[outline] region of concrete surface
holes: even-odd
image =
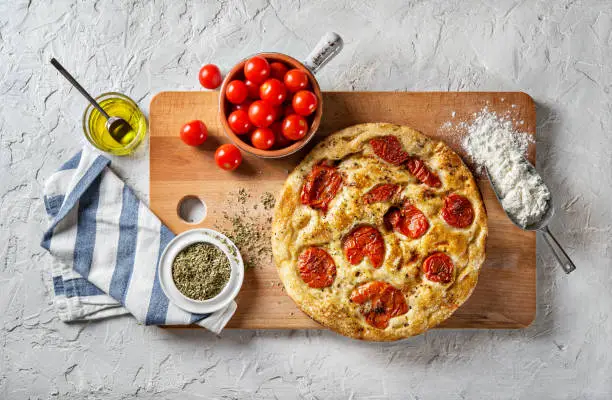
[[[612,398],[612,272],[610,199],[612,195],[612,2],[608,0],[518,1],[386,1],[376,8],[372,1],[292,1],[154,2],[0,0],[0,315],[0,399],[162,398],[407,399],[445,398],[606,399]],[[538,166],[552,189],[559,211],[553,227],[579,267],[571,276],[565,276],[541,241],[538,246],[538,318],[530,328],[517,331],[437,331],[397,344],[368,344],[348,340],[326,331],[229,331],[219,338],[203,331],[171,331],[139,326],[129,316],[97,323],[66,325],[54,315],[45,267],[50,258],[37,246],[46,223],[40,195],[45,178],[82,145],[81,116],[86,103],[47,63],[52,55],[59,59],[95,93],[116,89],[132,96],[145,110],[155,92],[170,89],[199,90],[196,74],[201,64],[214,61],[226,70],[241,57],[262,50],[277,50],[303,57],[327,29],[344,35],[346,46],[341,56],[320,72],[323,89],[350,90],[524,90],[538,101]],[[115,158],[112,162],[145,199],[147,195],[147,145],[132,158]]]

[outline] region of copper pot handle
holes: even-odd
[[[341,51],[343,47],[343,40],[337,33],[329,32],[322,37],[303,63],[313,74],[323,67]]]

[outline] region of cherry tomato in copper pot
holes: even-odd
[[[274,121],[276,121],[281,120],[284,116],[284,110],[282,105],[277,105],[279,106],[273,106],[274,114]]]
[[[245,62],[244,69],[244,74],[246,79],[258,84],[262,83],[269,77],[270,73],[270,66],[266,59],[260,56],[254,56]]]
[[[238,80],[234,80],[228,83],[225,91],[226,97],[229,102],[233,104],[239,104],[244,102],[247,98],[248,94],[248,90],[246,84],[242,81]]]
[[[257,127],[267,127],[271,125],[274,121],[275,111],[273,105],[265,101],[261,100],[258,100],[253,102],[249,108],[248,116],[253,125]]]
[[[248,97],[254,100],[260,99],[259,98],[260,84],[255,83],[249,80],[246,80],[245,83],[246,86],[248,91]]]
[[[270,78],[263,83],[260,87],[260,98],[270,103],[275,106],[280,105],[286,100],[287,96],[287,92],[285,87],[283,83],[278,79]]]
[[[233,105],[233,111],[236,110],[244,110],[248,112],[248,108],[249,108],[253,101],[249,99],[248,99],[243,102],[242,103]]]
[[[265,150],[272,148],[275,142],[275,136],[273,132],[270,128],[256,128],[251,135],[251,142],[254,147],[258,149]]]
[[[271,63],[270,64],[270,77],[273,78],[280,80],[282,82],[284,79],[285,74],[287,73],[289,69],[288,68],[284,63],[280,62],[273,62]]]
[[[308,87],[309,83],[308,77],[307,73],[300,69],[292,69],[285,74],[284,79],[284,83],[287,89],[291,92],[295,92],[306,89]]]
[[[275,121],[270,127],[270,128],[273,132],[275,136],[275,140],[274,147],[278,149],[287,147],[293,142],[285,136],[282,132],[282,123],[279,121]]]
[[[297,114],[293,114],[288,116],[283,120],[282,125],[282,132],[288,139],[296,141],[303,139],[308,131],[308,124],[305,118]]]
[[[292,114],[296,114],[295,110],[294,110],[292,105],[291,102],[287,102],[289,103],[284,106],[284,115],[285,117]]]
[[[297,92],[294,96],[292,100],[292,106],[296,113],[303,116],[307,116],[313,113],[316,109],[318,104],[318,100],[316,96],[312,91],[302,90]]]
[[[247,111],[241,109],[232,112],[228,118],[228,124],[231,130],[238,135],[245,134],[252,130],[253,126],[249,118]]]

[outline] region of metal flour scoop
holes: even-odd
[[[554,208],[552,199],[552,195],[548,201],[547,208],[540,220],[527,226],[524,226],[518,223],[514,217],[504,208],[504,211],[513,224],[521,229],[529,231],[538,231],[542,233],[547,244],[548,244],[560,265],[567,274],[575,270],[576,267],[572,261],[559,243],[555,238],[549,229],[548,225],[554,214]],[[498,187],[495,184],[489,173],[489,169],[485,167],[487,175],[496,196],[502,205]],[[529,173],[539,177],[539,175],[533,165],[523,158],[529,169]]]

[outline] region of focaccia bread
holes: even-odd
[[[349,337],[368,340],[396,340],[422,333],[448,318],[473,292],[485,255],[485,242],[487,234],[487,217],[480,193],[472,175],[459,156],[442,142],[431,139],[408,127],[378,123],[355,125],[329,136],[316,146],[287,178],[277,202],[273,221],[272,248],[279,275],[288,294],[305,313],[323,325]]]

